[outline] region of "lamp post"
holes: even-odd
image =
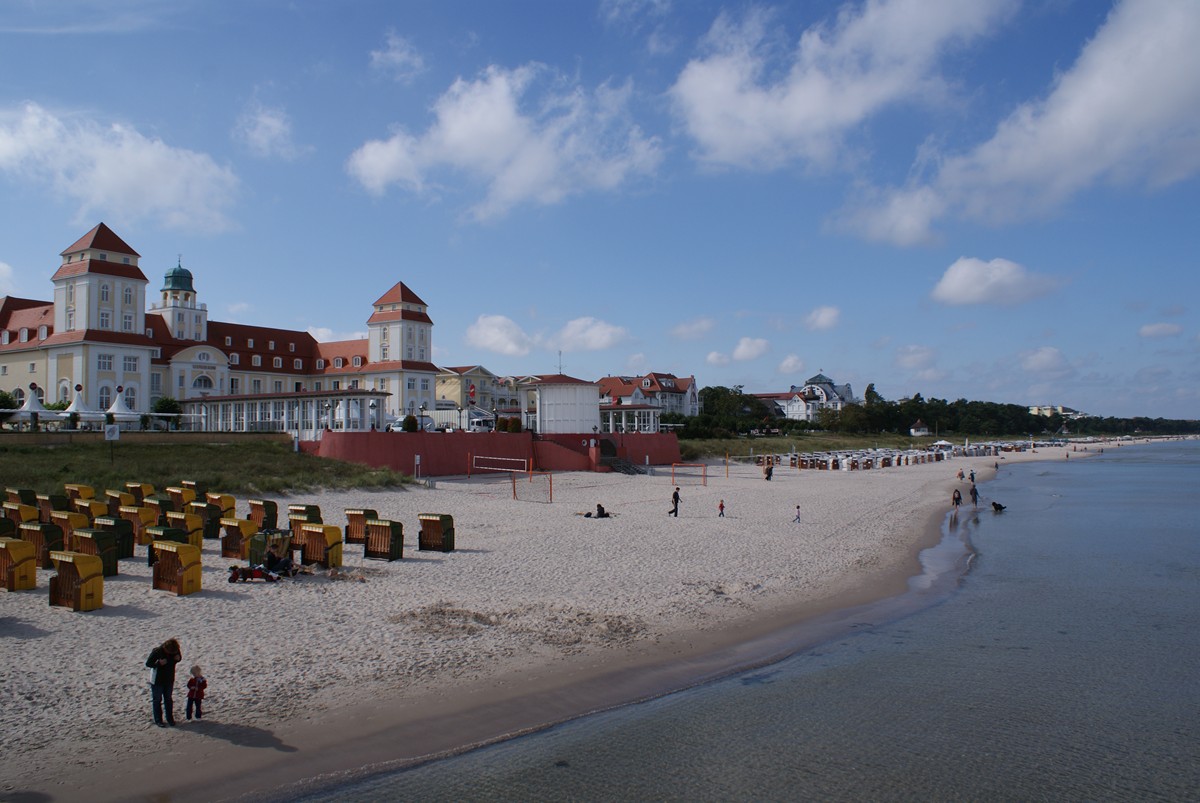
[[[460,404],[456,404],[457,418],[458,429],[460,430],[463,428],[462,419],[462,414],[463,408]]]
[[[418,431],[425,431],[425,424],[424,420],[426,409],[426,405],[423,401],[419,406],[420,417],[418,421]]]
[[[325,428],[331,430],[331,416],[332,404],[328,401],[324,402],[325,418]]]
[[[376,416],[377,402],[373,399],[369,402],[370,418],[370,430],[377,430]]]
[[[492,406],[493,422],[493,432],[498,432],[498,411],[496,406]]]

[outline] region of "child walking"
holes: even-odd
[[[207,685],[207,680],[203,677],[200,665],[193,665],[190,670],[191,676],[187,682],[188,694],[187,692],[186,718],[190,721],[193,716],[193,706],[196,719],[202,719],[202,703]]]
[[[719,517],[725,517],[725,505],[723,499],[719,502],[718,508],[719,514],[718,512]]]

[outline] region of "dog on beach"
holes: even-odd
[[[994,512],[998,513],[1003,511],[1007,507],[997,502],[991,502]]]

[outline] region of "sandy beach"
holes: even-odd
[[[344,525],[346,508],[368,508],[405,525],[403,561],[362,560],[362,546],[346,545],[343,569],[285,581],[230,584],[217,541],[204,542],[203,591],[183,598],[152,589],[143,547],[104,583],[104,609],[83,614],[46,605],[50,571],[39,570],[36,590],[0,594],[0,800],[233,799],[263,795],[291,783],[411,762],[688,685],[773,658],[787,648],[775,635],[822,613],[901,593],[918,567],[917,552],[936,540],[954,488],[969,489],[955,474],[975,470],[980,484],[992,477],[994,457],[960,457],[949,461],[855,472],[778,469],[769,483],[755,466],[710,465],[707,486],[682,482],[679,518],[667,516],[673,487],[668,467],[648,476],[564,472],[553,477],[553,503],[516,501],[506,477],[458,477],[400,491],[317,493],[275,498],[282,510],[293,501],[319,505],[326,523]],[[160,730],[152,723],[145,659],[152,648],[174,636],[184,649],[175,692],[177,728]],[[449,554],[416,551],[419,512],[453,515],[457,549]],[[187,667],[200,664],[209,683],[204,721],[183,721]],[[1061,448],[1006,454],[999,464],[1064,457]],[[599,502],[613,518],[584,518]]]

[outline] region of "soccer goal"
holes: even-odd
[[[533,502],[553,503],[553,476],[548,472],[531,471],[525,474],[512,473],[511,477],[514,500]]]
[[[672,485],[697,485],[707,486],[707,464],[676,463],[672,463]]]
[[[530,471],[529,459],[525,458],[497,457],[492,456],[472,455],[468,465],[468,476],[475,472],[505,472],[526,473]]]

